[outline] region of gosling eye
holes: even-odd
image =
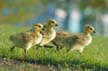
[[[88,28],[91,30],[92,30],[92,28]]]
[[[51,23],[54,23],[54,21],[51,21]]]
[[[41,28],[40,24],[38,27]]]

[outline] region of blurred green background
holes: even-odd
[[[56,19],[59,25],[56,29],[59,31],[77,32],[81,32],[83,30],[83,26],[86,24],[91,24],[96,28],[97,34],[97,35],[101,35],[106,36],[108,35],[107,26],[108,28],[108,0],[0,0],[0,24],[5,24],[14,25],[18,27],[29,26],[30,26],[35,23],[39,22],[44,23],[50,18],[52,18]]]

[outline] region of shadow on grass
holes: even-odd
[[[87,62],[85,61],[80,61],[79,59],[69,60],[55,60],[51,58],[45,58],[36,60],[32,59],[26,59],[14,58],[10,58],[19,62],[23,62],[27,63],[36,64],[49,65],[50,65],[54,66],[58,68],[58,66],[65,67],[66,67],[67,64],[69,66],[67,67],[75,68],[79,69],[77,68],[79,67],[84,70],[87,69],[95,71],[108,71],[108,66],[101,66],[98,64],[94,64],[90,63],[92,64],[87,64]]]

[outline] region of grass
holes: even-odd
[[[35,64],[39,64],[44,65],[49,67],[49,68],[53,66],[57,68],[58,69],[60,70],[58,71],[69,71],[73,70],[74,71],[74,70],[81,71],[108,71],[108,46],[107,48],[108,44],[108,37],[94,36],[93,37],[93,41],[91,45],[85,48],[83,55],[79,55],[79,53],[75,51],[68,53],[67,53],[62,50],[58,52],[59,51],[55,51],[55,48],[48,49],[47,47],[47,49],[43,48],[41,48],[38,50],[35,49],[36,46],[35,46],[28,51],[28,56],[25,63]],[[14,48],[16,49],[12,52],[9,51],[12,46],[12,44],[9,40],[9,36],[12,34],[19,32],[24,31],[30,28],[27,28],[29,27],[23,28],[24,27],[18,28],[14,26],[8,26],[10,25],[6,26],[2,25],[1,27],[0,25],[0,58],[6,58],[10,61],[11,60],[15,60],[22,63],[22,65],[24,55],[23,50],[19,48]],[[11,68],[4,66],[0,67],[0,71],[7,71]],[[19,66],[16,66],[16,68],[13,68],[9,71],[19,71],[17,67]],[[36,70],[32,70],[32,67],[31,66],[30,70],[34,71]],[[23,67],[26,68],[27,68],[27,66]],[[12,70],[15,69],[17,70]]]

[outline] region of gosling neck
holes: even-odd
[[[91,35],[90,32],[84,31],[84,35],[86,35],[90,36]]]
[[[48,26],[47,29],[49,30],[53,30],[55,28],[52,26]]]
[[[35,33],[40,33],[41,31],[37,29],[33,29],[31,30]]]

